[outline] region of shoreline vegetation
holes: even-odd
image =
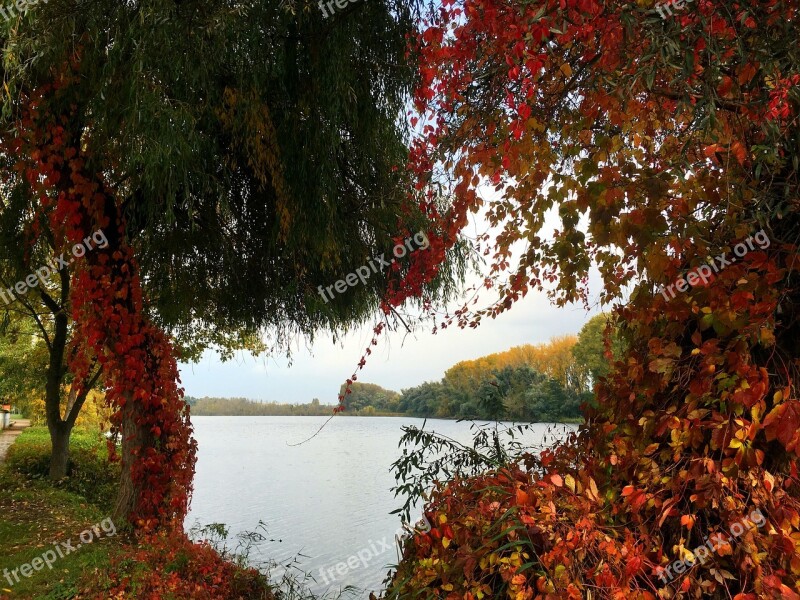
[[[580,405],[594,401],[593,382],[608,371],[608,363],[604,360],[601,331],[605,321],[605,315],[599,315],[587,323],[578,336],[557,337],[544,344],[519,346],[476,359],[459,362],[447,370],[440,381],[428,382],[397,392],[372,383],[353,382],[349,389],[343,384],[338,392],[344,397],[343,414],[347,416],[402,416],[437,419],[486,419],[533,423],[583,423]],[[324,404],[317,398],[305,404],[266,402],[246,398],[185,397],[193,416],[330,416],[337,405]]]
[[[302,404],[267,402],[244,398],[205,397],[197,398],[186,396],[192,408],[192,417],[234,416],[239,417],[262,416],[325,417],[332,415],[336,405],[330,404],[316,404],[312,403]],[[467,418],[455,416],[434,416],[416,415],[403,412],[356,410],[346,410],[339,414],[348,417],[408,417],[455,421]],[[531,421],[531,423],[556,423],[579,424],[584,422],[583,417],[563,417],[556,421]]]
[[[92,599],[123,598],[185,598],[180,593],[196,593],[195,598],[241,598],[271,600],[300,600],[314,596],[287,578],[272,581],[270,564],[263,573],[248,566],[247,549],[230,552],[227,537],[201,530],[201,539],[177,538],[161,535],[140,538],[121,528],[118,535],[78,544],[79,534],[101,520],[109,518],[119,478],[119,463],[108,462],[107,442],[96,428],[81,424],[72,433],[69,475],[57,483],[48,478],[50,444],[46,426],[27,428],[9,449],[7,459],[0,467],[0,566],[0,600],[19,598],[53,600],[72,598]],[[43,548],[58,543],[71,548],[45,569],[36,562]],[[158,569],[168,574],[168,582],[160,581]],[[30,563],[34,567],[23,572],[19,567]],[[216,590],[213,596],[203,594],[203,590]]]

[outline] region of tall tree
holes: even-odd
[[[608,313],[602,313],[591,318],[582,328],[578,336],[578,340],[571,349],[572,354],[576,362],[581,368],[581,372],[587,376],[583,387],[584,391],[590,391],[595,383],[610,372],[614,361],[620,359],[624,353],[623,345],[612,318]]]
[[[391,281],[399,281],[409,267],[404,259],[330,299],[318,293],[426,227],[425,215],[407,203],[401,171],[391,169],[405,161],[406,148],[398,120],[413,74],[405,59],[406,36],[412,29],[411,7],[401,2],[367,3],[327,20],[312,5],[293,12],[281,2],[256,0],[231,6],[214,2],[93,2],[38,6],[24,17],[25,27],[6,26],[6,52],[4,114],[17,133],[6,137],[5,152],[13,166],[5,182],[10,190],[41,200],[34,219],[62,245],[75,243],[100,226],[107,233],[110,246],[81,262],[69,299],[71,315],[86,346],[71,365],[77,377],[87,379],[86,362],[93,353],[103,366],[117,426],[123,432],[123,479],[116,514],[144,528],[181,520],[191,488],[194,454],[188,417],[178,386],[174,350],[162,330],[188,340],[198,330],[245,337],[267,332],[270,350],[287,350],[293,336],[327,330],[337,332],[371,318],[382,304]],[[423,283],[432,296],[451,292],[448,268]]]
[[[364,383],[358,382],[348,386],[344,384],[340,387],[339,395],[344,397],[344,405],[346,410],[355,411],[361,410],[369,406],[380,411],[388,411],[392,412],[397,410],[400,394],[391,390],[388,390],[376,384]]]
[[[10,315],[0,332],[0,397],[4,403],[11,403],[17,406],[22,406],[32,394],[43,394],[45,381],[41,374],[47,370],[48,352],[40,333],[25,319]]]
[[[511,348],[506,351],[495,353],[473,360],[461,361],[446,371],[445,378],[450,385],[465,392],[470,392],[478,385],[490,377],[493,372],[508,367],[529,367],[558,381],[561,385],[580,392],[585,389],[588,374],[583,364],[576,361],[573,350],[578,338],[569,335],[556,337],[545,343],[534,345],[528,344]]]
[[[59,480],[67,475],[70,434],[89,393],[99,382],[103,369],[91,358],[86,383],[75,379],[68,369],[68,361],[78,350],[73,339],[67,304],[72,278],[70,263],[74,262],[72,248],[58,256],[53,235],[35,235],[32,230],[39,222],[25,220],[25,215],[36,213],[35,201],[11,188],[0,213],[0,244],[5,250],[0,257],[0,296],[5,323],[11,327],[8,331],[11,351],[5,355],[8,367],[16,372],[6,381],[25,381],[25,392],[17,385],[16,393],[39,393],[44,397],[45,417],[52,443],[49,473],[50,479]],[[86,252],[105,238],[90,238],[80,243],[80,252]],[[18,364],[10,363],[14,358],[20,359]],[[13,352],[14,348],[22,351],[23,355]],[[13,159],[7,156],[8,164],[13,164]]]

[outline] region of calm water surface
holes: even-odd
[[[249,556],[255,566],[272,560],[279,564],[276,576],[287,566],[297,575],[300,571],[310,574],[307,584],[316,594],[350,586],[358,588],[357,597],[379,589],[389,566],[398,562],[394,536],[401,524],[399,515],[388,514],[403,503],[390,491],[395,482],[390,466],[402,453],[398,447],[403,425],[422,426],[422,418],[334,417],[315,438],[297,446],[290,446],[310,438],[328,417],[192,417],[199,448],[193,502],[186,523],[187,529],[195,524],[224,523],[233,535],[258,529],[260,520],[266,524],[266,540],[256,543]],[[525,439],[539,448],[551,444],[576,426],[537,424]],[[471,440],[470,423],[429,419],[425,427],[465,443]]]

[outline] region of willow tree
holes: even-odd
[[[341,332],[371,317],[384,302],[386,287],[404,275],[404,262],[327,302],[318,292],[392,247],[396,240],[426,227],[426,216],[407,204],[401,172],[393,168],[405,160],[404,132],[397,126],[413,73],[405,63],[405,37],[413,25],[408,4],[368,2],[326,19],[315,6],[262,1],[232,3],[99,0],[40,5],[6,27],[4,119],[4,152],[11,166],[3,172],[7,192],[35,199],[35,210],[18,216],[33,243],[44,231],[53,236],[56,250],[72,245],[100,227],[110,243],[78,260],[68,304],[79,347],[69,367],[84,382],[92,360],[103,366],[107,396],[117,409],[113,423],[122,433],[122,482],[115,514],[144,529],[182,521],[191,489],[195,449],[169,334],[188,341],[201,332],[194,350],[219,341],[251,338],[266,332],[269,350],[285,350],[294,337],[322,331]],[[432,297],[450,293],[453,271],[446,267],[425,284]]]

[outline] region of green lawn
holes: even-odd
[[[74,431],[71,447],[73,466],[69,478],[56,486],[46,479],[49,450],[49,436],[45,427],[35,427],[25,430],[11,447],[6,463],[0,467],[0,598],[64,600],[75,597],[79,579],[95,572],[101,578],[109,563],[109,549],[118,543],[119,538],[107,536],[101,526],[99,535],[91,534],[92,543],[81,544],[80,535],[109,517],[109,492],[116,474],[105,464],[105,444],[96,432]],[[33,570],[28,578],[18,571],[19,582],[11,572],[50,551],[52,570],[37,560],[38,571]],[[68,553],[62,543],[71,542],[74,551]],[[58,544],[64,556],[58,556],[53,544]],[[106,521],[108,531],[112,531],[111,522]]]
[[[107,517],[104,511],[74,493],[55,488],[44,481],[25,481],[21,476],[5,471],[0,471],[0,598],[17,598],[51,600],[65,600],[76,595],[78,580],[91,572],[102,573],[109,563],[109,545],[117,543],[114,537],[101,537],[90,544],[85,544],[52,563],[52,570],[37,561],[41,568],[25,578],[20,572],[18,583],[11,572],[54,548],[54,544],[71,541],[73,546],[78,546],[80,534]],[[7,575],[15,585],[10,584]]]

